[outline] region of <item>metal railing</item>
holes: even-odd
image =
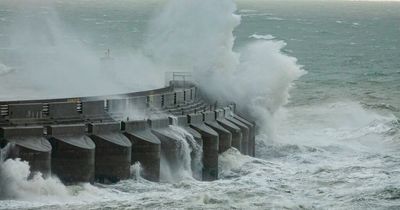
[[[190,72],[166,72],[165,77],[165,86],[170,86],[174,88],[182,88],[187,87],[193,84],[193,80],[192,73]]]

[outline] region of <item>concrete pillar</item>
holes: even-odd
[[[191,99],[192,101],[196,101],[196,88],[194,87],[190,89]]]
[[[129,139],[122,134],[120,127],[120,123],[116,122],[110,122],[106,123],[93,123],[88,125],[89,136],[94,142],[96,146],[95,153],[95,177],[96,181],[103,183],[114,183],[126,179],[130,178],[131,154],[132,145]]]
[[[185,102],[185,100],[184,91],[177,91],[175,92],[176,96],[176,103],[177,105],[182,104],[186,103]]]
[[[171,171],[175,171],[179,170],[179,164],[178,164],[181,160],[182,157],[179,156],[180,148],[179,149],[180,144],[180,140],[175,135],[174,137],[174,132],[173,130],[169,128],[169,119],[167,118],[159,118],[155,119],[149,119],[149,125],[151,129],[153,134],[157,136],[161,142],[161,155],[168,163]]]
[[[231,132],[223,127],[219,124],[217,123],[216,118],[216,113],[213,111],[209,111],[207,112],[203,112],[204,118],[204,123],[208,126],[210,127],[218,133],[219,137],[219,150],[218,150],[220,154],[228,150],[232,145],[232,136]]]
[[[248,154],[251,156],[255,157],[255,123],[252,123],[244,118],[236,114],[234,114],[234,118],[238,120],[244,124],[249,128],[249,137],[248,150]]]
[[[44,138],[43,133],[43,127],[35,126],[29,127],[6,127],[0,128],[0,139],[3,139],[6,143],[10,143],[14,145],[11,150],[8,158],[13,158],[11,159],[20,158],[23,160],[28,162],[30,166],[31,172],[41,172],[45,176],[50,175],[51,171],[51,152],[52,148],[48,140]]]
[[[127,110],[128,106],[128,99],[109,99],[108,101],[107,99],[108,113],[110,113],[116,115],[121,115]]]
[[[174,94],[172,93],[168,93],[164,94],[164,106],[166,107],[170,107],[174,105]]]
[[[192,101],[190,91],[190,89],[185,89],[184,92],[184,98],[186,103]]]
[[[130,98],[127,101],[127,109],[124,111],[131,112],[141,112],[145,113],[148,106],[150,105],[151,101],[146,101],[148,100],[147,96],[138,96]],[[151,98],[148,99],[152,100]]]
[[[160,94],[156,94],[158,95],[150,95],[149,98],[150,99],[149,102],[149,107],[161,109],[160,108],[164,107],[163,106],[162,101],[162,97],[164,97]]]
[[[218,179],[218,158],[219,138],[218,133],[209,127],[204,124],[203,119],[203,114],[191,114],[188,115],[190,127],[194,129],[200,133],[202,137],[203,141],[203,177],[202,175],[204,181],[210,181]]]
[[[52,155],[52,171],[59,177],[61,181],[67,184],[73,184],[83,182],[94,182],[95,158],[95,144],[85,133],[85,125],[81,124],[76,124],[74,125],[52,125],[47,127],[47,131],[48,137],[53,148]]]
[[[240,151],[241,151],[242,134],[241,129],[237,126],[231,122],[226,119],[225,120],[224,110],[220,109],[215,111],[216,112],[217,122],[223,127],[231,132],[232,136],[232,146]]]
[[[242,154],[247,155],[248,155],[248,151],[249,137],[250,130],[245,124],[233,117],[231,110],[229,108],[225,108],[224,110],[225,114],[225,119],[229,121],[234,124],[241,129],[242,135],[241,148],[240,150]]]
[[[170,117],[170,124],[176,124],[176,125],[181,127],[191,134],[197,142],[201,145],[203,144],[202,137],[200,133],[194,129],[189,126],[188,117],[187,115],[178,115],[180,116]],[[175,121],[177,122],[172,122]]]
[[[169,117],[170,119],[170,124],[178,126],[182,128],[192,135],[197,144],[202,148],[203,148],[203,142],[201,134],[194,129],[190,127],[189,126],[188,119],[187,115],[182,115],[174,117]],[[202,180],[202,173],[201,171],[197,172],[196,169],[199,168],[198,163],[195,159],[197,154],[195,153],[199,151],[194,151],[194,145],[191,145],[191,143],[190,139],[186,139],[190,145],[192,149],[191,156],[191,168],[193,173],[193,177]]]
[[[122,128],[125,132],[124,135],[130,140],[132,144],[132,148],[131,163],[133,164],[139,162],[143,170],[141,172],[141,176],[146,179],[152,181],[159,181],[160,173],[160,155],[161,143],[159,139],[153,134],[149,128],[148,121],[142,120],[140,121],[130,121],[122,122]]]

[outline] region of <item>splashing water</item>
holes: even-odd
[[[29,165],[26,161],[22,161],[19,159],[8,159],[0,165],[0,199],[19,199],[30,200],[34,201],[40,200],[45,198],[57,200],[64,197],[68,196],[68,192],[66,187],[56,178],[52,177],[44,179],[42,175],[43,174],[39,173],[34,174],[32,178],[30,178],[31,173]]]
[[[185,144],[184,148],[187,148],[189,152],[191,169],[193,177],[199,180],[201,180],[201,174],[203,167],[202,158],[203,154],[203,150],[201,145],[194,138],[190,133],[183,128],[178,126],[171,125],[170,128],[184,139]]]
[[[140,174],[141,174],[142,170],[143,170],[141,166],[140,162],[137,162],[132,165],[131,165],[130,169],[131,179],[137,180],[141,180],[143,179]]]
[[[69,194],[67,189],[58,178],[54,177],[44,178],[40,172],[31,173],[29,163],[18,158],[16,159],[6,159],[13,146],[10,142],[5,147],[0,150],[0,200],[7,199],[20,199],[34,201],[43,201],[50,199],[54,201],[58,201],[66,199]]]
[[[174,116],[169,116],[172,120],[172,125],[169,126],[172,130],[185,138],[188,145],[190,149],[191,163],[192,176],[196,179],[199,180],[203,179],[202,178],[202,174],[203,164],[202,160],[203,154],[203,149],[201,144],[195,140],[194,136],[185,129],[179,126],[178,125],[178,121],[176,117]]]
[[[164,157],[162,153],[160,170],[161,174],[161,180],[171,182],[175,182],[180,181],[186,179],[193,179],[193,177],[198,178],[196,176],[202,168],[201,159],[202,151],[199,144],[195,141],[193,136],[181,127],[170,125],[170,130],[166,131],[176,140],[174,145],[177,149],[176,154],[174,154],[176,162],[169,162],[166,157]],[[192,153],[193,151],[194,157],[192,161]],[[193,167],[194,171],[192,171],[192,164],[194,164]]]
[[[236,40],[232,33],[240,23],[240,16],[235,14],[236,6],[232,0],[223,0],[216,2],[212,0],[197,1],[193,0],[172,0],[164,9],[159,16],[153,20],[150,29],[148,42],[145,46],[146,51],[156,61],[176,69],[191,70],[198,85],[211,101],[228,102],[235,102],[242,113],[250,116],[256,120],[262,131],[272,137],[275,113],[288,102],[289,92],[293,82],[306,72],[297,64],[296,59],[280,52],[286,45],[284,41],[264,40],[257,40],[236,51],[232,50]]]

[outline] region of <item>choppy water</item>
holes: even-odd
[[[14,199],[0,200],[0,209],[73,209],[82,208],[99,209],[103,208],[132,209],[147,208],[272,209],[400,209],[400,88],[400,3],[344,2],[287,2],[239,1],[237,14],[242,15],[241,24],[234,30],[236,51],[246,47],[246,43],[256,40],[282,40],[287,43],[284,52],[297,58],[299,63],[308,73],[296,81],[290,92],[290,102],[277,110],[269,118],[269,135],[261,134],[257,137],[257,158],[252,158],[238,154],[234,149],[220,156],[220,180],[212,182],[200,182],[192,179],[171,183],[153,183],[134,178],[114,185],[87,185],[65,187],[55,179],[29,181],[14,184],[12,190],[18,191]],[[149,21],[165,3],[155,1],[144,3],[136,1],[131,2],[120,0],[113,3],[105,1],[77,1],[56,3],[56,9],[66,31],[73,31],[73,36],[69,34],[65,39],[81,39],[89,49],[100,55],[104,49],[111,48],[115,56],[130,53],[148,39],[147,33]],[[13,54],[15,45],[11,44],[8,26],[12,26],[18,10],[8,4],[0,2],[0,60],[8,66],[17,66]],[[18,175],[6,176],[2,170],[3,177],[19,177],[22,181],[27,172],[26,164],[11,161],[5,165]],[[256,83],[258,88],[280,88],[279,82],[285,83],[286,77],[277,76],[272,72],[270,76],[274,78],[263,83]],[[271,52],[271,56],[282,62],[270,62],[271,66],[293,67],[280,64],[287,61]],[[50,9],[41,6],[38,10],[44,13]],[[214,10],[202,11],[212,17]],[[214,29],[210,26],[209,33],[216,36]],[[278,86],[268,86],[276,80]],[[195,34],[191,34],[196,39],[203,40]],[[276,107],[267,102],[268,108]],[[224,7],[216,3],[216,9]],[[199,6],[198,10],[208,9]],[[199,33],[202,37],[208,33]],[[270,68],[267,62],[264,68]]]

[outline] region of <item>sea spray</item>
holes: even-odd
[[[0,63],[0,99],[21,99],[88,96],[121,93],[159,88],[164,85],[163,74],[159,72],[165,70],[161,67],[139,52],[134,52],[123,55],[113,55],[113,62],[110,68],[102,69],[101,53],[92,49],[88,44],[92,41],[79,36],[68,27],[68,22],[61,19],[58,13],[59,11],[56,2],[46,1],[34,2],[24,1],[20,4],[13,4],[14,14],[14,19],[11,25],[7,28],[10,40],[6,39],[12,50],[10,54],[13,61],[11,66],[18,66],[18,72]]]
[[[236,53],[232,51],[234,40],[232,35],[232,31],[240,22],[240,16],[234,14],[236,7],[233,1],[229,0],[221,0],[217,1],[211,0],[173,0],[168,2],[158,15],[151,21],[147,35],[147,39],[143,47],[146,54],[150,57],[157,63],[168,66],[176,70],[191,71],[206,71],[212,73],[217,68],[221,68],[225,70],[233,69],[236,65]]]
[[[141,174],[142,170],[143,170],[141,166],[140,162],[137,162],[132,165],[131,164],[130,171],[130,177],[135,180],[139,180],[138,181],[143,179],[140,174]]]
[[[43,178],[42,173],[36,173],[31,177],[31,173],[29,164],[25,161],[21,161],[20,159],[8,159],[0,165],[0,199],[11,199],[34,200],[38,200],[50,198],[57,198],[61,199],[68,196],[68,191],[66,187],[60,182],[58,178],[51,177],[47,178]]]
[[[160,180],[168,182],[178,182],[187,179],[201,179],[202,163],[202,151],[201,147],[198,142],[196,142],[193,136],[183,128],[178,126],[176,118],[171,116],[173,122],[168,128],[163,130],[163,133],[169,137],[167,142],[164,143],[169,145],[165,147],[172,148],[173,153],[166,151],[162,151],[161,155],[160,172]]]
[[[14,145],[8,142],[4,147],[0,149],[0,200],[5,199],[9,199],[34,200],[38,201],[44,199],[55,198],[56,200],[63,199],[68,195],[67,188],[62,184],[58,178],[52,177],[44,178],[40,172],[31,173],[29,163],[18,158],[16,159],[7,159],[8,154]]]
[[[258,40],[234,51],[235,39],[232,32],[240,23],[240,16],[235,13],[237,9],[235,3],[230,0],[223,0],[216,2],[212,0],[173,0],[168,3],[157,18],[152,21],[149,31],[148,42],[144,45],[145,51],[155,62],[184,71],[192,70],[195,81],[211,102],[235,102],[240,112],[255,119],[260,127],[262,132],[273,138],[275,115],[288,101],[290,88],[295,80],[305,73],[294,58],[282,53],[282,49],[286,46],[286,42],[273,40]]]
[[[395,150],[399,148],[398,144],[394,140],[399,130],[395,123],[398,119],[392,114],[382,114],[365,108],[357,102],[351,101],[343,101],[331,103],[323,103],[316,105],[298,106],[290,109],[277,125],[277,137],[280,143],[291,145],[326,148],[334,148],[340,146],[342,152],[346,150],[361,152],[369,151],[386,153],[390,150]],[[290,150],[286,153],[290,154]]]
[[[172,154],[175,160],[173,163],[165,157],[166,153],[161,155],[160,171],[161,175],[161,180],[171,182],[176,182],[185,179],[192,179],[191,160],[191,149],[185,138],[185,134],[179,130],[171,128],[171,130],[167,130],[168,134],[172,136],[176,141],[174,142],[176,149],[176,154]]]
[[[93,201],[108,197],[111,195],[109,192],[87,183],[78,185],[66,186],[55,176],[47,176],[45,177],[39,172],[32,173],[30,169],[29,163],[18,158],[16,159],[5,159],[5,157],[13,145],[8,143],[5,147],[0,150],[2,159],[0,162],[0,202],[3,200],[14,200],[34,202],[29,205],[30,209],[34,204],[39,206],[46,205],[51,205],[65,203],[85,203],[90,200]]]
[[[201,180],[202,176],[201,177],[203,167],[202,158],[203,154],[203,150],[201,145],[195,139],[190,133],[183,128],[175,125],[170,125],[170,128],[176,132],[177,133],[184,137],[186,143],[190,152],[189,155],[190,153],[191,162],[190,160],[191,166],[192,175],[196,180]]]
[[[174,116],[169,116],[172,120],[172,125],[169,126],[171,129],[184,136],[186,140],[189,145],[191,152],[191,167],[192,173],[194,178],[198,180],[202,180],[202,176],[203,162],[202,158],[203,156],[203,149],[201,144],[197,141],[196,140],[193,135],[184,128],[178,125],[178,119]]]

